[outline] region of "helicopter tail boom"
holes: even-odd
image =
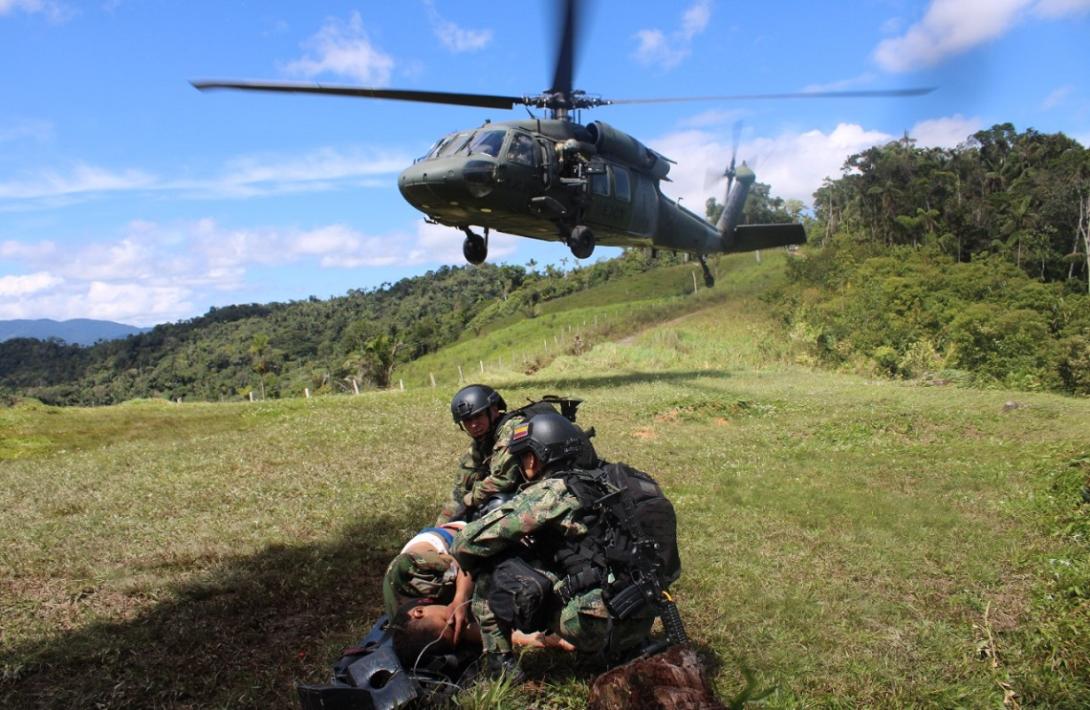
[[[728,187],[723,211],[715,227],[719,233],[720,250],[724,252],[744,252],[805,243],[807,238],[802,224],[776,224],[742,225],[744,207],[749,191],[755,180],[755,174],[744,162],[736,171],[732,162],[727,174],[733,184]]]
[[[745,252],[806,243],[806,236],[804,228],[801,224],[788,223],[782,224],[742,225],[735,228],[729,243],[724,244],[724,252]]]

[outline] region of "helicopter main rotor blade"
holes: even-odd
[[[562,94],[566,98],[570,98],[573,90],[574,57],[577,32],[578,28],[576,0],[565,0],[559,16],[559,40],[553,80],[550,92]]]
[[[763,94],[752,94],[659,98],[625,99],[605,99],[601,100],[602,105],[663,103],[678,102],[715,101],[781,99],[816,98],[858,98],[881,97],[908,97],[924,95],[934,91],[935,87],[914,88],[887,90],[799,92]]]
[[[517,104],[528,103],[525,97],[411,90],[385,89],[346,86],[326,85],[315,83],[289,83],[254,81],[216,81],[206,80],[190,82],[194,87],[202,91],[218,89],[229,89],[250,91],[319,94],[432,103],[503,109],[511,109]]]

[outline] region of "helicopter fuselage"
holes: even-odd
[[[723,250],[721,236],[716,227],[661,193],[659,184],[668,174],[671,161],[628,135],[599,121],[584,126],[564,119],[532,119],[485,124],[479,128],[455,132],[438,141],[427,154],[401,173],[397,183],[404,198],[434,222],[465,230],[473,226],[544,240],[570,242],[572,230],[579,226],[592,230],[594,243],[610,246],[663,248],[705,254]]]

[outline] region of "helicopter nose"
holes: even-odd
[[[449,206],[459,206],[466,198],[480,198],[491,192],[495,165],[490,161],[474,159],[450,161],[427,161],[410,166],[401,173],[398,180],[399,189],[405,199],[420,210],[431,213],[442,211]]]

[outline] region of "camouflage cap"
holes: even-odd
[[[431,550],[421,552],[407,552],[397,555],[388,566],[383,582],[383,598],[385,611],[392,619],[398,607],[405,599],[428,597],[439,601],[452,596],[456,572],[453,568],[454,561],[450,556]]]

